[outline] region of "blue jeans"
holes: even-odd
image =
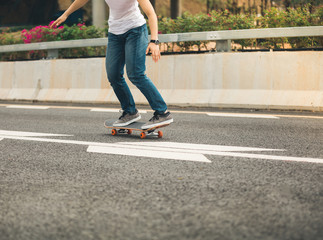
[[[166,112],[167,106],[159,92],[153,83],[145,74],[146,68],[145,62],[146,60],[146,51],[148,44],[148,33],[146,23],[143,26],[132,29],[123,34],[119,35],[108,33],[108,42],[106,58],[106,68],[108,79],[121,105],[122,110],[130,114],[136,112],[136,106],[132,95],[123,75],[124,75],[124,66],[126,65],[127,76],[132,83],[141,91],[148,101],[152,109],[159,113]]]

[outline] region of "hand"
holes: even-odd
[[[62,24],[62,23],[66,21],[67,17],[68,16],[65,16],[64,14],[62,15],[55,21],[50,25],[50,28],[55,28]]]
[[[158,61],[161,57],[160,51],[159,49],[159,45],[158,45],[154,43],[149,43],[148,47],[147,48],[146,53],[147,55],[150,51],[152,53],[152,57],[154,62],[157,63]]]

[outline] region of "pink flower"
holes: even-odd
[[[64,26],[60,26],[60,27],[57,28],[61,30],[64,29]]]
[[[77,25],[78,27],[82,27],[85,26],[85,23],[80,24],[82,23],[78,23]]]
[[[50,26],[55,29],[56,28],[58,27],[55,25],[51,25],[55,22],[53,21],[51,21],[49,25]]]

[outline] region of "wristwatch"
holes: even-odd
[[[156,40],[150,40],[150,43],[155,43],[157,45],[161,44],[160,43],[158,39]]]

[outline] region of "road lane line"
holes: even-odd
[[[209,112],[205,111],[205,112],[200,111],[180,110],[169,110],[173,113],[186,114],[197,114],[202,115],[204,114],[218,116],[223,115],[233,116],[236,113],[228,112]],[[323,119],[323,116],[298,115],[282,114],[273,114],[269,115],[263,114],[259,114],[260,116],[271,116],[267,118],[295,118],[316,119]],[[86,110],[90,110],[94,108],[92,107],[88,107],[66,106],[59,106],[51,105],[47,106],[43,105],[39,105],[40,108],[34,108],[37,109],[47,108],[54,109],[65,109]],[[18,105],[8,104],[0,104],[0,106],[6,107],[9,108],[19,108],[17,107],[10,107],[13,106],[18,106]],[[258,114],[248,113],[237,113],[237,115],[245,115],[246,117],[251,115],[253,116],[257,116]],[[120,110],[117,108],[110,108],[112,112],[117,112]],[[29,109],[37,106],[38,105],[19,105],[20,106],[30,106]],[[148,112],[152,112],[152,110],[140,110],[144,112],[142,113]]]
[[[108,112],[113,113],[117,113],[120,111],[118,109],[114,109],[100,108],[93,108],[89,111],[94,112]]]
[[[6,108],[19,109],[26,109],[41,110],[46,110],[50,108],[47,106],[43,106],[27,105],[7,105]]]
[[[278,119],[280,118],[272,115],[268,115],[252,114],[245,114],[229,113],[207,113],[208,116],[217,117],[231,117],[248,118],[255,118],[272,119]]]
[[[120,111],[119,109],[107,108],[93,108],[89,111],[94,112],[108,112],[115,113],[119,113]],[[138,110],[140,114],[141,113],[147,113],[147,111],[145,110]]]
[[[59,136],[72,136],[74,135],[58,134],[42,133],[34,132],[30,132],[16,131],[12,131],[0,130],[0,136],[8,137],[12,136],[25,137],[42,137]]]
[[[224,156],[236,157],[247,158],[257,159],[274,160],[284,161],[293,162],[298,162],[317,163],[323,163],[323,159],[316,158],[296,157],[284,156],[268,155],[258,154],[238,153],[226,152],[222,152],[217,155]]]

